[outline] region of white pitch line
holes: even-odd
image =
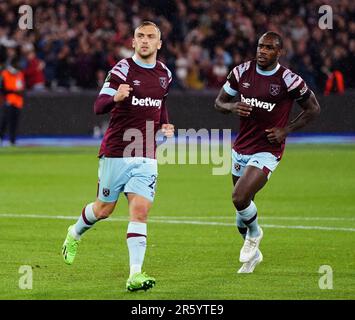
[[[316,226],[301,226],[303,225],[295,226],[273,225],[265,224],[261,224],[262,227],[269,228],[294,229],[315,230],[340,231],[355,232],[355,228],[332,227]],[[177,224],[204,225],[230,226],[235,226],[235,223],[214,222],[210,221],[204,221],[182,220],[168,220],[162,219],[152,218],[148,221],[154,223]],[[75,216],[60,216],[62,215],[54,216],[49,215],[27,214],[0,214],[0,218],[20,218],[45,219],[68,220],[75,220],[79,217]],[[104,221],[128,221],[128,217],[123,217],[121,218],[109,218]],[[163,218],[168,218],[167,216]]]
[[[342,231],[355,232],[355,228],[330,227],[316,226],[290,226],[278,225],[260,224],[262,227],[269,228],[295,229],[316,230],[323,230]],[[148,221],[153,222],[163,223],[170,224],[183,224],[204,225],[210,225],[231,226],[235,226],[235,224],[233,223],[214,222],[200,221],[178,220],[167,220],[151,219]]]
[[[262,226],[266,228],[280,228],[284,229],[284,228],[288,229],[292,229],[317,230],[323,230],[336,231],[340,231],[355,232],[355,228],[350,228],[336,227],[332,227],[314,226],[287,226],[277,225],[259,224]]]
[[[293,217],[287,216],[258,216],[259,221],[260,220],[291,220],[318,221],[355,221],[355,217],[313,217],[291,216]],[[163,219],[172,219],[170,218],[177,219],[235,219],[235,215],[234,217],[232,213],[230,216],[175,216],[154,216],[154,218]]]

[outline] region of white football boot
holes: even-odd
[[[257,251],[254,257],[249,261],[243,264],[239,270],[238,269],[238,273],[252,273],[257,265],[263,261],[263,256],[260,250],[258,248]]]
[[[250,237],[249,237],[248,233],[247,233],[243,246],[240,251],[240,256],[239,261],[243,263],[249,262],[256,254],[257,251],[261,240],[263,236],[263,232],[260,226],[259,228],[259,236],[254,238]]]

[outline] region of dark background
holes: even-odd
[[[87,91],[78,93],[38,93],[28,94],[26,98],[26,104],[22,114],[19,135],[31,136],[42,135],[48,136],[54,135],[92,135],[94,126],[101,126],[109,119],[109,115],[94,115],[93,106],[98,91]],[[218,91],[201,92],[191,91],[187,92],[173,91],[169,94],[168,103],[170,120],[177,128],[193,128],[197,130],[201,128],[214,129],[232,129],[233,133],[237,131],[239,123],[237,116],[221,114],[214,109],[214,101],[217,95]],[[317,96],[321,107],[321,115],[313,122],[298,132],[321,133],[355,133],[355,92],[349,92],[342,96],[334,95],[326,97],[322,95]],[[295,103],[290,119],[296,116],[301,110]]]

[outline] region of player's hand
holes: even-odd
[[[267,133],[267,137],[270,143],[273,144],[281,144],[286,139],[288,132],[285,128],[282,128],[274,127],[270,129],[266,129],[265,132]]]
[[[169,137],[173,137],[174,135],[174,125],[172,124],[162,124],[161,130],[164,135],[169,138]]]
[[[119,85],[118,89],[113,99],[116,102],[118,102],[122,101],[129,96],[130,92],[134,89],[130,87],[129,84],[122,84],[120,85]]]
[[[231,112],[236,113],[240,116],[245,117],[249,117],[252,110],[252,106],[249,105],[243,102],[239,102],[235,103],[231,110]]]

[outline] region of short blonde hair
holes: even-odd
[[[160,39],[161,37],[161,32],[158,26],[154,22],[150,21],[144,21],[135,29],[134,33],[141,28],[147,26],[151,26],[155,27],[158,33]]]

